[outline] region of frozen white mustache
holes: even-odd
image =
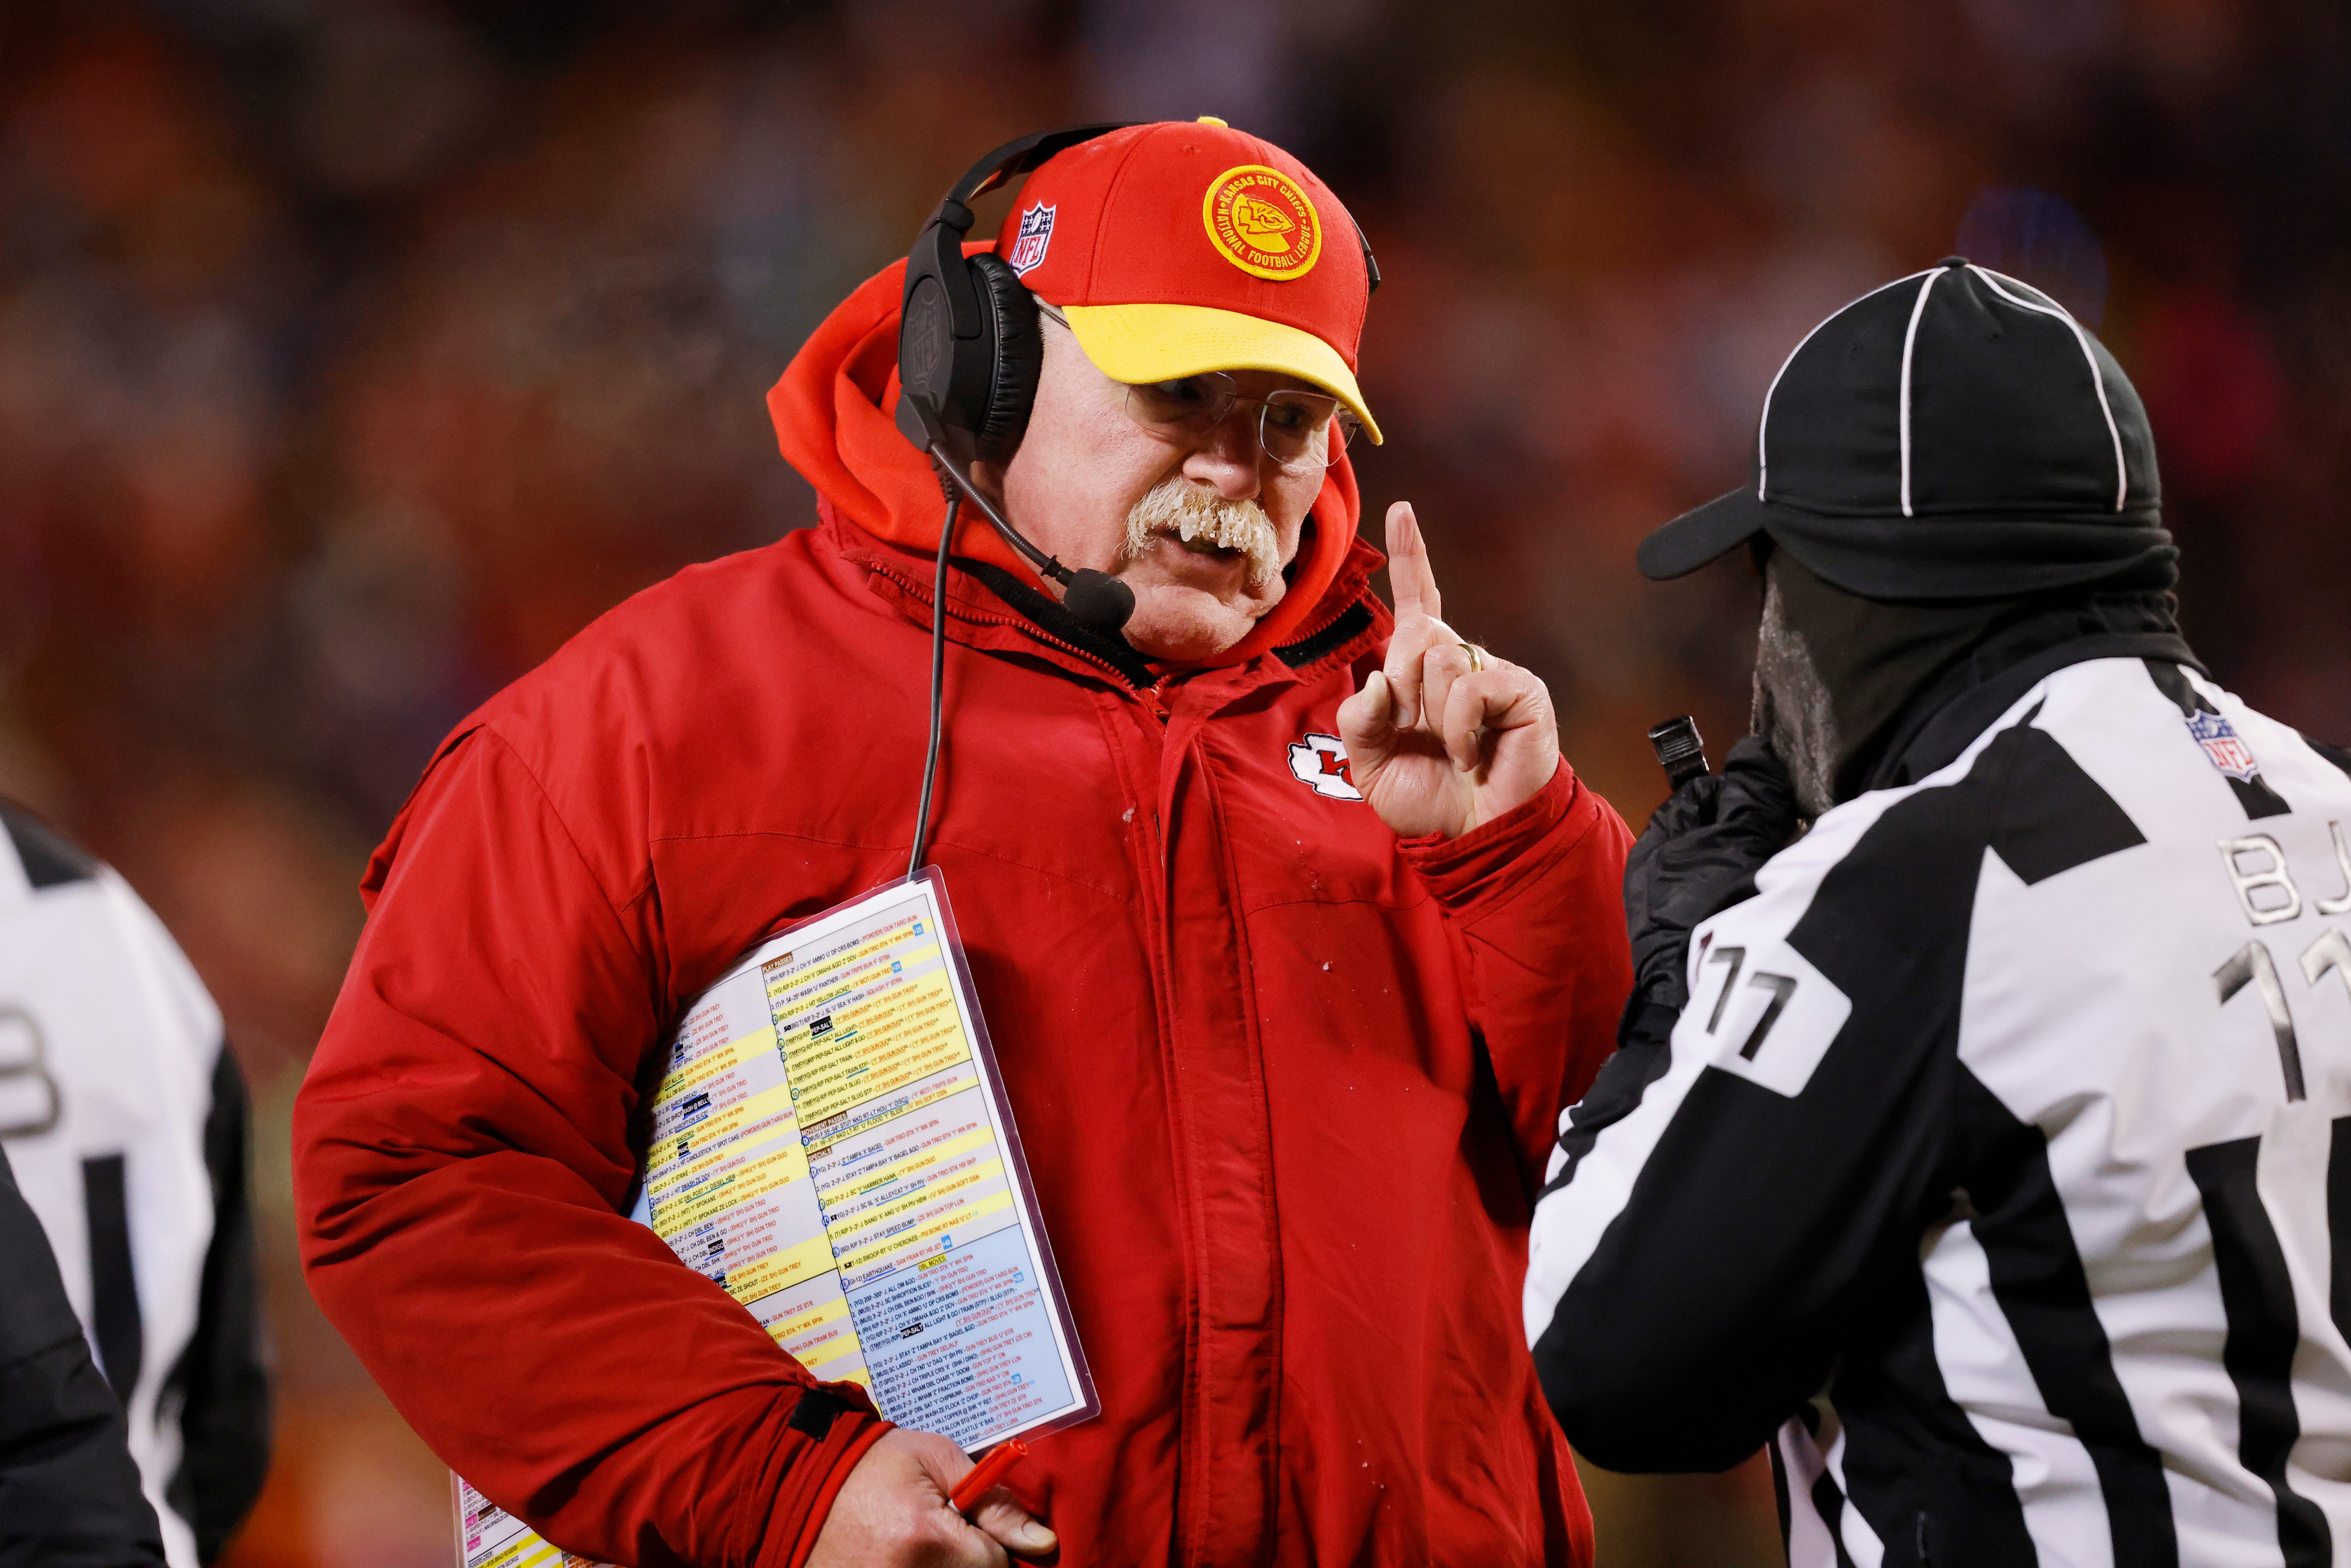
[[[1179,476],[1167,478],[1134,506],[1129,514],[1123,559],[1136,559],[1148,549],[1155,533],[1172,533],[1186,542],[1203,541],[1241,552],[1247,557],[1247,584],[1251,592],[1261,591],[1280,574],[1279,543],[1270,517],[1255,500],[1229,500]]]

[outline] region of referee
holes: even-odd
[[[28,1274],[44,1269],[78,1320],[89,1351],[76,1349],[118,1448],[126,1439],[147,1503],[138,1506],[171,1568],[198,1568],[216,1561],[257,1498],[269,1458],[268,1380],[261,1359],[255,1249],[247,1190],[247,1097],[213,999],[148,907],[111,870],[28,812],[0,799],[0,1148],[14,1169],[9,1197],[37,1221],[56,1260],[21,1261],[0,1247],[6,1268]],[[11,1464],[23,1459],[0,1433],[0,1568],[14,1568],[12,1503],[61,1519],[71,1512],[49,1497],[37,1469],[12,1479]],[[50,1439],[24,1438],[15,1448],[48,1448]]]
[[[1639,554],[1650,578],[1676,578],[1745,544],[1763,567],[1754,728],[1722,777],[1692,782],[1662,807],[1632,856],[1626,889],[1637,975],[1620,1052],[1566,1119],[1534,1221],[1525,1321],[1546,1391],[1571,1440],[1600,1464],[1626,1470],[1719,1469],[1771,1441],[1792,1565],[2330,1563],[2351,1550],[2351,758],[2259,714],[2212,682],[2177,632],[2153,448],[2139,400],[2108,352],[2052,301],[2020,282],[1954,257],[1855,300],[1799,344],[1766,395],[1755,481],[1653,533]]]

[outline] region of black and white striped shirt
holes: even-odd
[[[1688,951],[1689,1000],[1667,1045],[1622,1052],[1568,1120],[1534,1222],[1525,1319],[1545,1385],[1571,1437],[1600,1464],[1630,1470],[1722,1469],[1772,1434],[1794,1568],[1850,1564],[2317,1564],[2351,1553],[2351,768],[2171,661],[2107,656],[2064,666],[2033,683],[1947,768],[1839,806],[1761,871],[1755,896],[1699,925]]]
[[[212,998],[159,920],[119,876],[28,813],[0,800],[0,1137],[24,1197],[46,1231],[70,1302],[127,1420],[128,1438],[172,1568],[193,1568],[216,1557],[257,1496],[267,1463],[269,1408],[258,1336],[255,1248],[247,1192],[246,1092]]]

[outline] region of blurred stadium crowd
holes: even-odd
[[[1568,757],[1636,823],[1664,791],[1641,737],[1656,718],[1695,710],[1719,752],[1741,729],[1753,590],[1730,570],[1664,590],[1639,583],[1630,552],[1645,529],[1746,474],[1762,386],[1802,331],[1859,290],[1954,250],[2028,277],[2097,324],[2147,399],[2184,562],[2187,630],[2224,683],[2314,735],[2351,740],[2351,14],[2314,0],[871,0],[831,5],[157,0],[0,13],[0,784],[110,858],[170,924],[222,1003],[259,1103],[261,1203],[283,1405],[278,1470],[234,1560],[251,1568],[446,1562],[445,1479],[309,1304],[296,1270],[285,1159],[287,1107],[357,934],[363,860],[441,734],[605,607],[687,562],[760,544],[812,520],[809,492],[778,457],[760,396],[808,331],[852,284],[894,257],[946,183],[987,147],[1027,131],[1091,119],[1218,116],[1290,145],[1350,201],[1381,260],[1363,379],[1391,443],[1360,456],[1369,517],[1399,497],[1418,503],[1455,622],[1544,674],[1560,700]],[[1722,1481],[1594,1485],[1609,1563],[1764,1561],[1771,1494],[1752,1471]]]

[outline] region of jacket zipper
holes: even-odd
[[[1019,627],[1040,640],[1108,672],[1164,726],[1170,716],[1165,691],[1174,675],[1165,674],[1148,685],[1140,685],[1100,655],[1060,639],[1025,617],[994,614],[951,606],[949,616],[975,624]],[[886,566],[874,566],[870,569],[893,580],[926,606],[930,602],[927,590]],[[1163,842],[1161,859],[1165,861]]]
[[[1344,601],[1326,617],[1301,628],[1285,646],[1307,642],[1332,625],[1360,601],[1360,597]]]
[[[972,612],[959,606],[951,606],[948,612],[951,617],[977,624],[1020,627],[1045,643],[1061,649],[1112,674],[1123,686],[1138,695],[1155,693],[1158,687],[1143,687],[1105,659],[1055,636],[1024,617]],[[885,564],[869,567],[899,585],[927,608],[932,603],[928,586],[914,582]]]

